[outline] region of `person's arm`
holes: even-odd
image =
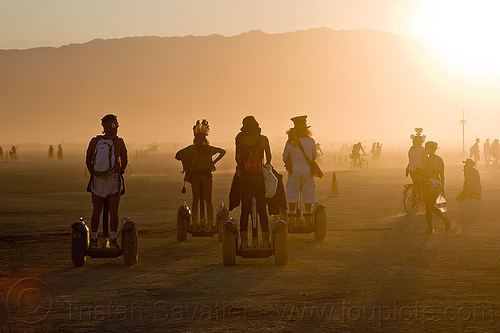
[[[313,143],[312,146],[313,147],[312,154],[312,161],[315,161],[316,160],[318,156],[315,140],[312,138],[311,138]]]
[[[442,191],[443,197],[445,193],[445,186],[444,188],[445,183],[444,168],[444,163],[441,157],[440,159],[439,157],[440,161],[441,167],[439,172],[441,180]]]
[[[266,157],[266,165],[271,164],[271,159],[272,159],[270,146],[268,138],[265,136],[264,135],[265,140],[264,145],[264,149]]]
[[[128,163],[128,153],[124,142],[123,139],[120,138],[120,157],[120,174],[123,174]]]
[[[226,152],[224,149],[216,147],[213,147],[215,152],[214,153],[214,154],[218,153],[219,154],[215,160],[213,162],[214,166],[220,159],[222,159]]]
[[[92,138],[90,142],[89,143],[86,153],[86,165],[89,172],[91,175],[93,172],[93,156],[95,148],[96,142],[95,138]]]

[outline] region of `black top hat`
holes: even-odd
[[[308,126],[306,121],[307,115],[302,115],[304,116],[297,116],[290,119],[294,122],[294,128],[297,129],[303,129],[311,127],[309,126]]]

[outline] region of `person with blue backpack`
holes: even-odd
[[[86,154],[86,165],[90,174],[90,179],[87,189],[92,195],[93,211],[91,221],[91,231],[90,248],[97,248],[97,234],[100,216],[106,200],[110,216],[110,248],[117,249],[118,245],[116,239],[118,224],[118,211],[120,196],[124,194],[124,189],[123,174],[128,162],[127,150],[123,139],[117,136],[117,132],[119,126],[116,115],[109,114],[100,119],[104,134],[92,138],[88,146]]]

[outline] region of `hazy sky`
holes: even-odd
[[[151,35],[162,36],[205,35],[216,33],[228,36],[235,35],[254,29],[262,30],[268,33],[284,32],[323,26],[338,30],[343,29],[380,29],[397,34],[416,33],[413,16],[424,1],[420,0],[219,0],[147,0],[139,1],[117,0],[0,0],[0,49],[23,49],[42,46],[59,46],[71,43],[82,43],[97,38],[115,38]]]

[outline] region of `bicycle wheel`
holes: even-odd
[[[413,184],[410,184],[405,187],[405,189],[403,193],[403,203],[405,212],[410,215],[414,215],[417,211],[418,207],[418,203],[417,194],[415,191],[415,188]]]
[[[350,163],[350,168],[351,170],[355,170],[357,168],[357,164],[355,159],[352,159]]]
[[[368,166],[368,161],[363,159],[360,164],[360,169],[363,170],[367,170]]]

